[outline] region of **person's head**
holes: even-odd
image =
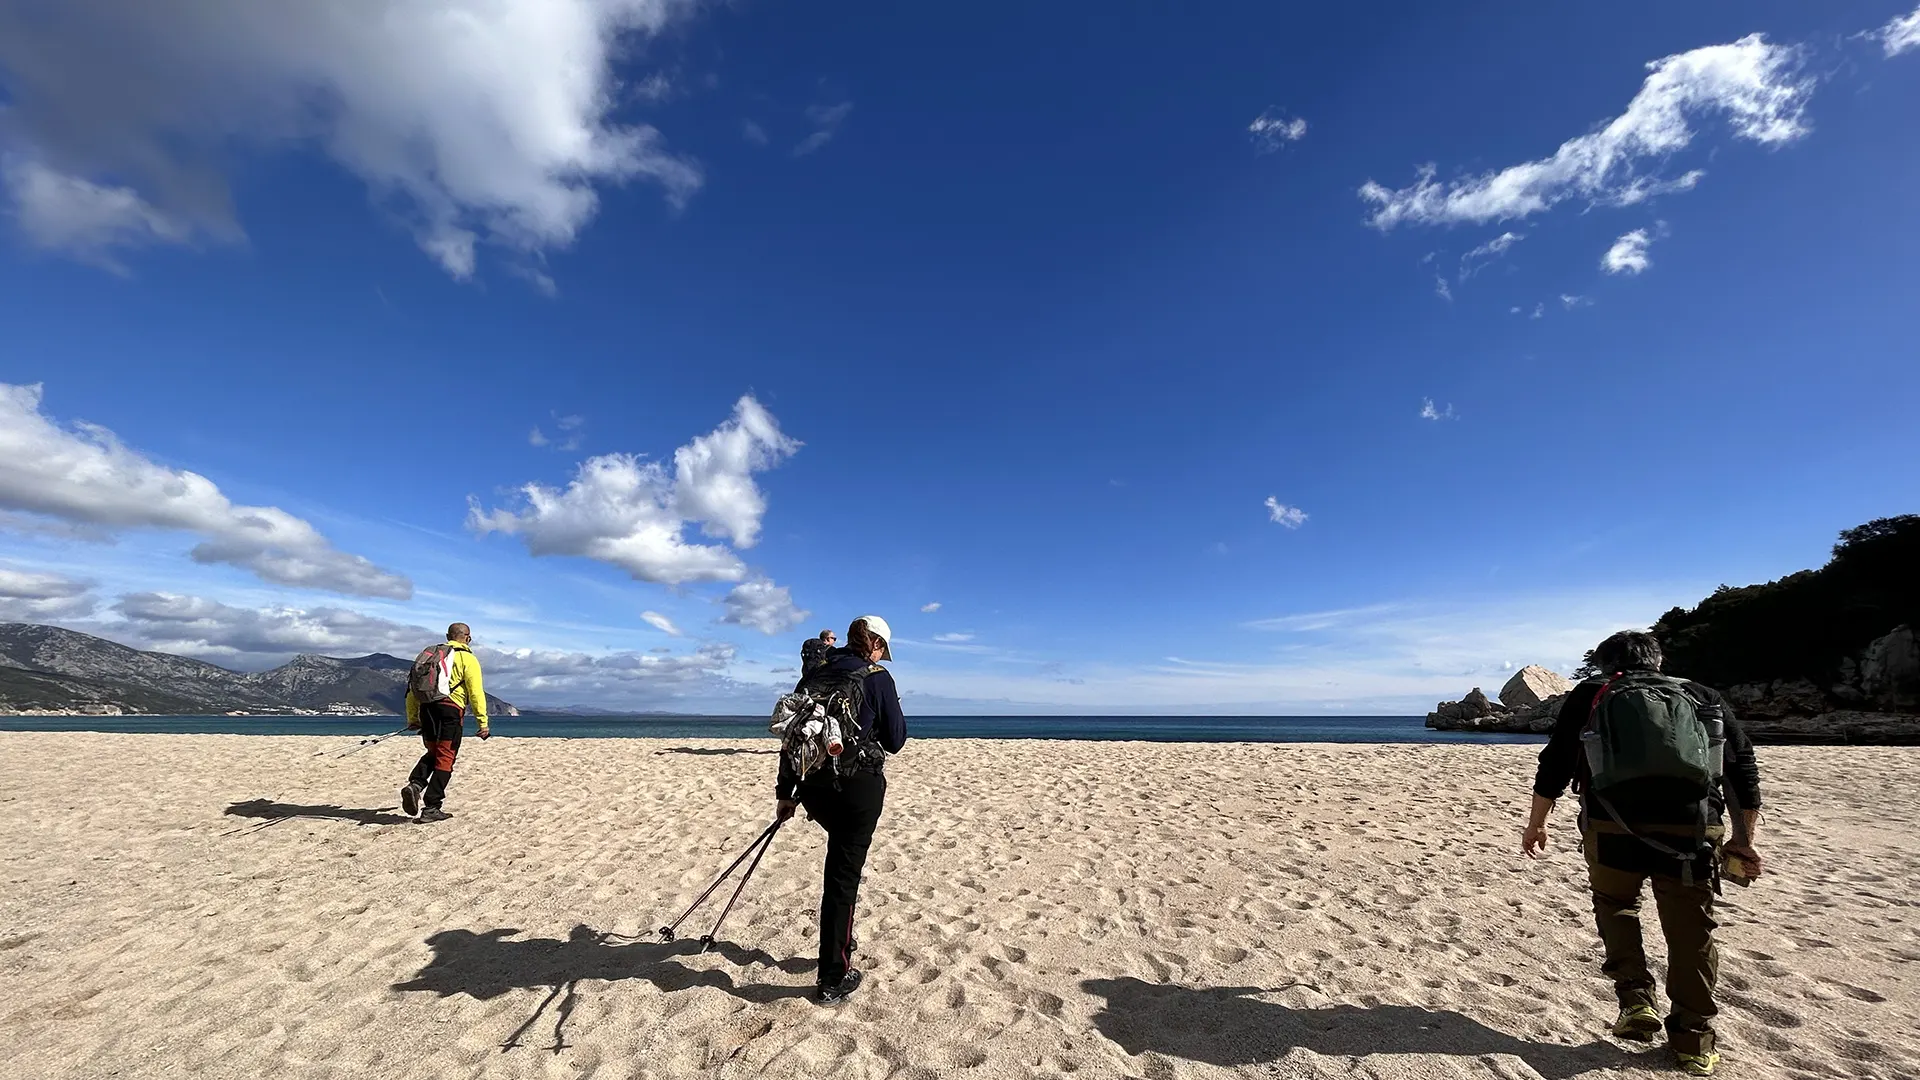
[[[872,662],[892,659],[888,640],[892,633],[886,621],[878,616],[870,615],[854,620],[848,630],[848,647],[855,655],[863,657]]]
[[[830,646],[834,645],[836,641],[836,633],[831,629],[824,629],[819,632],[818,639]]]
[[[1612,635],[1595,647],[1591,655],[1591,663],[1604,674],[1612,674],[1635,671],[1660,671],[1664,658],[1660,643],[1652,634],[1642,631],[1623,631]]]
[[[472,633],[468,624],[455,622],[447,628],[446,641],[470,644],[472,640]]]

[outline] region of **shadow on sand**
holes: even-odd
[[[657,751],[655,755],[672,754],[681,754],[703,756],[763,755],[778,755],[779,749],[751,749],[716,747],[672,747]]]
[[[523,1037],[556,1001],[553,1053],[565,1049],[564,1029],[576,1003],[579,981],[645,980],[667,993],[706,985],[752,1003],[765,1004],[781,999],[808,996],[812,991],[811,981],[796,986],[738,982],[728,970],[689,968],[676,961],[700,953],[700,941],[685,939],[670,943],[642,940],[616,940],[617,936],[577,924],[566,939],[533,938],[510,941],[517,929],[441,931],[426,939],[435,956],[411,981],[393,985],[397,991],[428,991],[446,997],[461,993],[485,1001],[518,989],[546,989],[550,991],[531,1017],[502,1044],[502,1052],[521,1046]],[[737,969],[761,966],[791,975],[812,971],[813,959],[777,960],[767,952],[717,941],[711,950]]]
[[[374,809],[355,809],[334,805],[306,805],[279,803],[268,799],[255,799],[233,803],[224,810],[225,815],[263,820],[266,825],[293,818],[331,819],[351,821],[362,825],[411,823],[413,819],[397,813],[398,807]]]
[[[1545,1080],[1562,1080],[1595,1070],[1641,1065],[1636,1056],[1606,1041],[1574,1046],[1530,1042],[1490,1028],[1459,1013],[1406,1006],[1291,1008],[1259,1000],[1251,995],[1273,992],[1261,987],[1197,988],[1150,983],[1132,978],[1083,981],[1082,988],[1107,1000],[1094,1019],[1099,1031],[1133,1055],[1148,1051],[1224,1067],[1271,1063],[1296,1047],[1326,1056],[1357,1057],[1375,1054],[1428,1054],[1462,1058],[1508,1055],[1517,1056]]]

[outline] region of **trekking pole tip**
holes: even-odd
[[[659,930],[659,934],[664,942],[671,942],[675,940],[675,934],[672,926],[662,926]]]
[[[714,943],[714,938],[712,934],[704,935],[701,939],[702,944],[700,952],[704,953],[713,947]]]

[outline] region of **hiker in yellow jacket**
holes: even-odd
[[[452,816],[441,808],[461,741],[465,711],[471,710],[476,716],[479,737],[484,740],[491,736],[480,664],[470,647],[473,634],[465,623],[455,623],[448,627],[446,643],[428,647],[417,657],[410,672],[405,706],[408,729],[419,731],[426,749],[400,793],[403,812],[421,822],[440,821]]]

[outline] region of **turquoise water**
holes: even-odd
[[[1177,742],[1505,743],[1542,743],[1545,736],[1435,732],[1424,727],[1424,717],[1176,717],[1154,716],[975,716],[971,717],[909,717],[909,738],[1027,738]],[[139,733],[364,736],[385,734],[403,726],[396,717],[130,717],[0,717],[0,731],[82,731]],[[765,718],[704,716],[626,717],[499,717],[492,726],[495,738],[544,737],[567,738],[770,738]]]

